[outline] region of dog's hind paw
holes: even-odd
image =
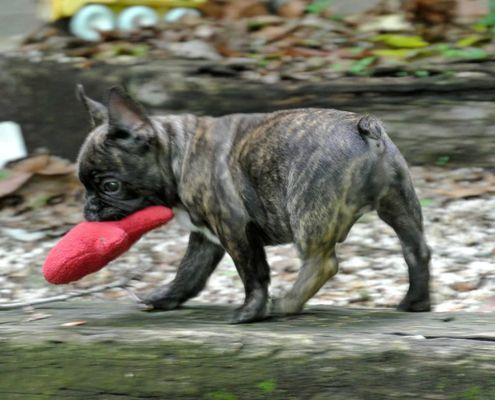
[[[265,303],[247,303],[235,310],[230,321],[231,324],[235,324],[248,323],[253,322],[260,321],[266,318],[266,312],[267,308]]]
[[[398,306],[397,308],[399,311],[414,312],[426,312],[431,311],[431,303],[429,298],[413,301],[415,300],[411,300],[406,296],[401,302]]]

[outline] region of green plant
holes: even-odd
[[[473,59],[485,59],[489,57],[488,53],[484,49],[476,48],[456,49],[452,48],[446,50],[442,52],[443,56],[450,58]]]
[[[405,49],[414,49],[426,47],[430,44],[421,37],[422,36],[413,35],[385,34],[379,34],[381,35],[376,35],[371,39],[376,42],[380,42],[394,48]]]
[[[213,392],[208,395],[208,398],[212,400],[237,400],[237,396],[229,392],[223,391],[215,391],[217,392]]]
[[[361,59],[352,64],[348,72],[354,75],[366,75],[368,67],[370,66],[376,61],[377,57],[375,56],[370,56]]]
[[[334,1],[335,0],[313,0],[306,8],[306,12],[313,14],[320,14],[328,9]]]
[[[438,166],[445,166],[450,160],[450,156],[446,155],[444,156],[442,156],[438,157],[435,164]]]
[[[420,203],[422,207],[427,207],[433,204],[433,200],[429,198],[425,198],[420,200]]]
[[[273,392],[276,388],[276,383],[274,379],[270,379],[270,380],[263,381],[258,384],[257,387],[263,391],[267,393],[269,393]]]
[[[495,27],[495,0],[490,0],[490,12],[483,18],[479,21],[477,25],[480,25],[486,27]]]
[[[418,70],[414,72],[414,75],[419,78],[429,77],[428,76],[430,75],[429,71],[425,70]]]

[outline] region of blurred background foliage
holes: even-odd
[[[491,59],[495,53],[495,0],[368,0],[354,1],[332,0],[208,0],[191,3],[199,13],[178,15],[168,22],[161,20],[152,26],[144,26],[124,31],[116,29],[99,32],[99,40],[90,42],[70,35],[70,17],[46,23],[25,36],[17,51],[27,56],[60,59],[68,58],[80,62],[82,67],[89,67],[95,62],[127,62],[131,59],[162,58],[202,59],[235,65],[256,72],[243,75],[248,78],[273,82],[281,79],[306,80],[329,79],[344,75],[408,76],[417,77],[450,73],[447,65],[469,60],[482,62]]]

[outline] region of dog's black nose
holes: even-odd
[[[98,221],[99,219],[99,213],[101,206],[100,201],[94,196],[87,195],[86,201],[84,209],[84,216],[87,221]]]
[[[84,212],[83,213],[86,220],[91,222],[98,221],[99,219],[98,213],[96,211],[85,208]]]

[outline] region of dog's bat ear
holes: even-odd
[[[83,85],[79,83],[76,87],[76,96],[81,103],[83,104],[89,115],[90,119],[91,127],[94,128],[98,125],[104,122],[108,119],[107,114],[108,116],[107,108],[102,104],[86,96]]]
[[[121,129],[133,135],[135,130],[146,125],[151,127],[151,123],[144,109],[136,102],[123,90],[117,87],[115,87],[110,90],[108,105],[108,114],[110,126],[115,129]]]

